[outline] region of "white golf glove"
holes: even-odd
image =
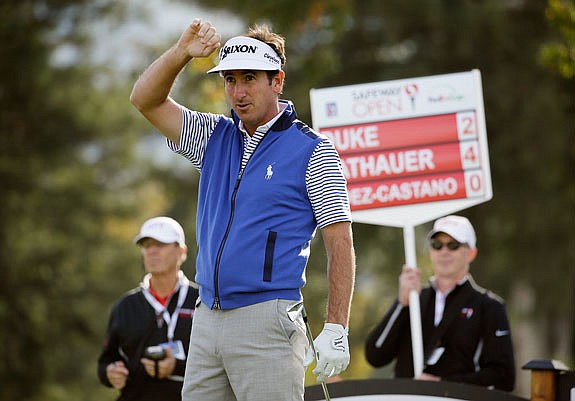
[[[316,367],[312,372],[317,375],[317,382],[323,382],[328,378],[337,375],[346,369],[349,363],[350,359],[348,340],[348,329],[339,324],[329,323],[325,323],[322,332],[317,336],[309,350],[304,361],[304,366],[307,367],[315,360],[314,349],[317,354],[317,362]]]

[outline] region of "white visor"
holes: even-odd
[[[223,47],[219,50],[219,64],[206,73],[212,73],[230,70],[281,70],[281,60],[273,48],[263,42],[256,39],[243,36],[237,36],[227,41]]]

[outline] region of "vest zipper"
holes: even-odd
[[[239,186],[243,174],[242,170],[238,175],[234,188],[231,199],[231,211],[230,216],[226,230],[223,238],[220,245],[216,259],[214,275],[214,283],[215,295],[213,304],[212,309],[220,309],[221,307],[219,297],[219,267],[224,247],[231,228],[231,226],[235,212],[235,200]]]
[[[256,151],[267,135],[267,131],[254,149],[249,159],[243,169],[241,169],[241,160],[240,163],[240,170],[238,174],[232,195],[231,202],[231,209],[230,216],[227,227],[219,248],[215,263],[214,280],[214,286],[215,294],[212,309],[221,309],[221,306],[219,296],[219,287],[218,283],[219,279],[219,267],[224,247],[231,228],[235,212],[235,201],[238,189],[244,172]],[[242,154],[245,151],[243,141],[241,142]]]

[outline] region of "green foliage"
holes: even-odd
[[[105,389],[96,383],[95,362],[104,333],[107,314],[114,299],[135,284],[141,275],[139,257],[129,242],[143,217],[138,206],[141,183],[148,179],[134,154],[135,134],[141,131],[140,119],[135,120],[128,101],[129,87],[120,83],[108,89],[95,85],[96,72],[88,65],[78,63],[61,67],[52,64],[51,55],[55,45],[63,43],[82,45],[84,40],[79,28],[86,20],[108,11],[107,3],[83,4],[77,1],[42,2],[38,1],[6,1],[0,7],[1,72],[0,101],[0,179],[2,186],[0,193],[0,269],[3,275],[0,286],[0,356],[6,363],[0,365],[2,388],[0,398],[4,400],[36,400],[103,399],[98,391],[86,392],[86,388]]]
[[[546,16],[550,23],[559,33],[560,39],[543,44],[540,50],[539,57],[539,61],[551,70],[556,71],[565,78],[570,79],[575,78],[575,3],[571,0],[549,0],[546,12]]]

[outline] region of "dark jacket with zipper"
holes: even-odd
[[[185,360],[176,359],[176,366],[171,379],[156,379],[148,375],[140,361],[144,356],[144,352],[147,347],[167,342],[167,325],[161,318],[157,318],[156,312],[143,295],[142,287],[131,290],[114,305],[109,319],[105,342],[98,360],[97,374],[102,384],[111,387],[106,374],[106,368],[110,363],[122,360],[129,371],[129,375],[126,386],[120,391],[118,401],[177,401],[181,400],[182,383],[185,370]],[[181,340],[186,356],[188,353],[189,343],[193,314],[198,293],[196,284],[190,283],[186,297],[179,314],[174,334],[174,341]],[[168,304],[168,310],[171,316],[178,302],[179,289],[172,296]],[[163,322],[160,326],[159,321]]]
[[[501,299],[492,293],[476,285],[470,275],[466,281],[459,285],[446,296],[444,313],[439,326],[434,327],[435,301],[435,290],[431,286],[423,289],[420,296],[421,320],[425,363],[424,372],[438,376],[443,380],[473,384],[508,391],[513,391],[515,379],[515,368],[513,348],[509,323],[504,305]],[[368,335],[365,346],[365,352],[368,362],[375,367],[384,366],[395,360],[395,377],[407,378],[414,376],[409,313],[409,307],[404,307],[396,300],[377,327]],[[438,360],[432,360],[439,355]]]

